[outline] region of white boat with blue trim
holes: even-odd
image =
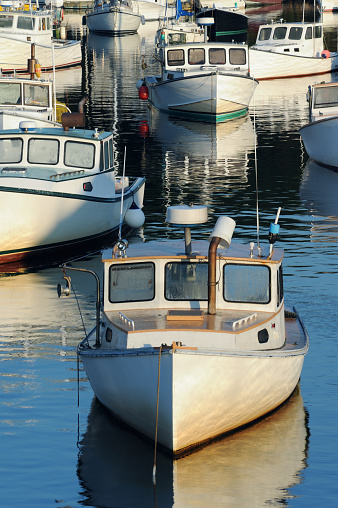
[[[119,419],[177,457],[221,435],[250,423],[278,407],[291,395],[298,383],[308,346],[308,337],[296,311],[286,311],[284,305],[282,265],[283,250],[274,248],[278,233],[278,214],[269,231],[270,246],[265,254],[261,245],[235,243],[230,246],[235,222],[225,215],[219,218],[209,239],[192,241],[190,225],[207,222],[207,206],[179,205],[167,208],[167,222],[185,229],[185,240],[160,241],[131,245],[119,240],[114,249],[103,251],[103,308],[100,316],[101,302],[99,276],[93,272],[98,284],[96,326],[79,345],[78,352],[96,397]],[[64,266],[65,273],[78,268]]]
[[[126,214],[130,207],[142,208],[145,182],[143,178],[117,177],[114,165],[114,141],[112,133],[95,130],[69,129],[74,126],[84,126],[83,112],[62,114],[62,121],[64,128],[37,128],[34,121],[22,121],[19,129],[0,131],[0,263],[25,262],[31,259],[57,253],[61,253],[67,249],[79,249],[109,235],[120,227],[121,221],[127,220]]]

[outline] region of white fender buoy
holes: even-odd
[[[133,202],[129,209],[127,211],[125,215],[125,221],[128,226],[133,229],[137,229],[143,226],[143,225],[145,221],[145,216],[142,210],[137,206],[135,202]]]

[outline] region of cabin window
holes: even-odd
[[[287,27],[282,27],[276,27],[274,31],[273,38],[275,40],[281,40],[285,39],[287,30]]]
[[[46,19],[47,29],[49,31],[51,27],[50,24],[50,18],[49,17]]]
[[[259,38],[257,39],[260,41],[266,41],[270,39],[272,31],[272,28],[268,27],[270,28],[262,28],[259,34]]]
[[[10,139],[2,138],[0,141],[0,164],[11,163],[17,163],[21,162],[22,158],[23,144],[23,140],[20,138],[14,138]]]
[[[208,263],[203,263],[171,262],[166,264],[165,269],[165,298],[168,300],[208,300]]]
[[[94,144],[90,143],[85,143],[73,141],[67,141],[65,144],[64,162],[66,166],[77,167],[75,168],[91,169],[94,167],[95,161],[95,148]]]
[[[314,107],[319,108],[337,106],[338,104],[338,88],[335,86],[319,88],[315,89],[314,102]]]
[[[226,54],[225,49],[221,48],[212,48],[210,49],[209,50],[209,63],[215,65],[224,65],[226,62]]]
[[[315,28],[314,33],[315,31],[315,38],[321,38],[322,36],[322,27],[320,25],[316,25]]]
[[[9,83],[3,82],[5,83],[0,83],[0,104],[6,105],[21,104],[21,88],[19,83]]]
[[[246,53],[245,49],[239,48],[233,49],[235,48],[231,48],[229,51],[229,60],[231,65],[246,65]]]
[[[312,39],[312,27],[307,27],[305,35],[305,39],[308,40]]]
[[[283,299],[283,272],[282,265],[280,265],[280,266],[277,273],[277,306],[278,306],[282,303]]]
[[[185,62],[184,53],[183,49],[179,49],[175,50],[169,50],[167,53],[167,62],[168,66],[179,66],[184,65]]]
[[[113,144],[113,140],[111,137],[109,140],[109,151],[110,163],[110,167],[113,167],[114,163],[114,155]]]
[[[54,139],[38,138],[30,138],[28,145],[28,154],[27,158],[29,163],[40,164],[57,164],[59,159],[59,141]]]
[[[224,267],[223,278],[224,282],[223,291],[224,299],[229,302],[239,302],[248,303],[267,304],[270,300],[270,271],[267,266],[259,265],[227,264]]]
[[[109,169],[110,165],[109,158],[109,146],[108,141],[104,143],[104,165],[105,169]]]
[[[47,86],[40,85],[24,84],[24,105],[40,106],[49,107],[49,91]]]
[[[35,18],[33,18],[29,16],[18,16],[17,24],[17,28],[19,29],[28,30],[33,30],[34,28]]]
[[[205,64],[205,50],[202,48],[195,48],[193,49],[189,49],[188,52],[188,61],[190,65],[201,65]]]
[[[141,301],[149,301],[154,299],[155,293],[155,267],[153,263],[123,263],[123,265],[112,264],[109,269],[109,301],[112,303],[132,302]]]
[[[0,28],[11,28],[13,24],[13,16],[9,15],[1,15],[0,18]]]
[[[302,36],[303,30],[303,28],[301,27],[291,27],[289,33],[289,39],[292,40],[300,40]]]
[[[186,34],[184,33],[175,33],[171,34],[168,34],[168,38],[169,42],[170,45],[175,44],[185,44],[186,42]]]

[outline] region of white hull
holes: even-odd
[[[8,262],[24,258],[27,254],[36,252],[45,251],[57,246],[74,245],[79,242],[84,242],[108,233],[118,228],[120,219],[121,195],[110,198],[115,194],[114,172],[105,172],[100,174],[86,176],[70,181],[61,182],[57,181],[34,180],[10,177],[6,178],[2,177],[0,183],[0,215],[2,219],[0,226],[0,239],[1,245],[0,262]],[[92,184],[93,188],[97,190],[98,194],[88,197],[82,187],[84,182]],[[130,207],[133,198],[129,190],[125,194],[123,213]],[[140,204],[143,199],[143,187],[139,190]]]
[[[39,62],[43,71],[52,70],[54,61],[55,69],[59,69],[73,66],[80,65],[82,60],[81,45],[81,41],[68,41],[66,42],[54,42],[54,50],[52,45],[42,44],[36,43],[35,48],[35,57]],[[18,40],[13,36],[6,36],[0,35],[0,67],[3,72],[12,72],[15,70],[22,73],[27,73],[27,61],[31,56],[31,41]]]
[[[176,453],[244,425],[256,419],[277,407],[292,393],[299,380],[306,348],[300,354],[275,352],[261,353],[239,353],[184,350],[163,351],[161,356],[158,425],[158,443]],[[87,351],[80,354],[92,387],[99,400],[117,417],[146,436],[153,440],[155,436],[159,353],[145,353],[138,349],[133,351],[122,350],[119,354]]]
[[[38,128],[51,127],[62,127],[62,125],[46,118],[42,114],[38,112],[20,111],[0,111],[0,130],[5,130],[18,129],[21,121],[34,121]],[[48,115],[51,117],[53,115]]]
[[[258,80],[268,79],[285,78],[308,76],[324,74],[338,70],[338,53],[331,53],[330,58],[314,57],[309,57],[286,54],[259,49],[249,48],[249,56],[250,72],[253,77]]]
[[[306,125],[300,129],[300,133],[307,152],[310,158],[321,164],[335,168],[338,168],[338,149],[337,145],[338,127],[338,116],[315,121]]]
[[[156,81],[156,77],[145,77],[145,83],[149,90],[149,103],[160,110],[185,116],[192,116],[209,121],[223,121],[246,115],[248,107],[257,84],[255,80],[246,76],[236,75],[217,72],[213,73],[196,75],[160,82]]]
[[[117,8],[111,8],[111,11],[103,11],[97,10],[87,13],[86,21],[89,30],[95,33],[109,34],[110,33],[136,33],[141,23],[141,17],[139,14],[128,11],[124,11]]]

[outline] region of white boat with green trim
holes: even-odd
[[[103,309],[100,317],[101,295],[98,275],[92,272],[98,283],[96,326],[79,345],[78,352],[96,397],[118,418],[177,457],[196,447],[221,435],[250,423],[278,407],[291,395],[298,383],[308,346],[308,337],[296,311],[286,311],[284,305],[282,265],[283,250],[274,248],[278,233],[278,215],[269,232],[270,246],[265,254],[261,245],[235,243],[230,246],[235,221],[223,215],[219,218],[209,239],[191,241],[190,225],[207,222],[207,206],[180,205],[167,208],[167,221],[185,229],[185,240],[161,241],[128,245],[121,240],[113,249],[103,251]]]
[[[62,115],[63,128],[36,128],[34,121],[22,121],[19,129],[0,131],[0,264],[22,261],[63,251],[72,248],[77,249],[109,234],[118,229],[122,220],[127,220],[126,214],[131,206],[139,209],[143,206],[144,178],[117,177],[114,166],[114,141],[112,133],[81,129],[68,129],[73,125],[84,125],[83,113],[67,113]]]
[[[247,115],[249,105],[258,82],[250,76],[249,67],[248,48],[245,44],[214,42],[207,42],[200,28],[196,25],[185,31],[183,23],[165,26],[158,32],[157,41],[157,57],[161,66],[161,74],[154,76],[146,76],[137,83],[140,98],[147,100],[151,106],[175,116],[210,122],[217,122],[226,121]],[[210,18],[200,18],[196,21],[204,27],[211,23]]]

